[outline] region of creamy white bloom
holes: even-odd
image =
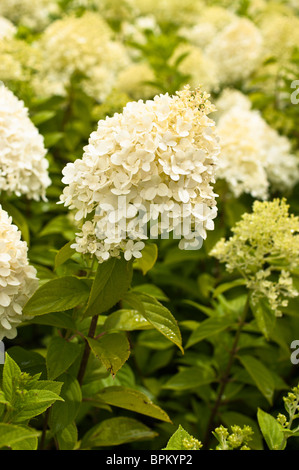
[[[34,82],[34,87],[38,93],[47,95],[56,94],[62,96],[66,94],[66,88],[69,84],[72,74],[76,72],[84,75],[83,88],[88,94],[101,101],[110,93],[114,85],[118,72],[130,63],[124,46],[112,38],[112,30],[99,14],[92,12],[86,12],[82,17],[69,16],[54,22],[47,28],[36,45],[43,57],[41,69]]]
[[[0,16],[0,40],[5,39],[9,39],[13,37],[16,33],[17,32],[17,28],[15,26],[12,22],[5,18]]]
[[[154,14],[158,21],[159,22],[170,22],[178,24],[193,24],[195,16],[198,16],[204,7],[204,3],[200,0],[195,1],[193,0],[184,0],[184,3],[180,0],[129,0],[134,7],[139,16],[142,15]]]
[[[237,18],[215,36],[213,40],[207,47],[205,51],[208,57],[215,61],[218,67],[219,75],[219,79],[222,84],[230,84],[247,79],[250,75],[259,65],[261,60],[263,39],[259,30],[251,21],[246,18]]]
[[[268,197],[270,187],[282,191],[292,188],[299,180],[299,159],[292,153],[290,143],[286,137],[280,135],[265,122],[258,111],[250,109],[250,101],[238,91],[228,91],[218,100],[220,104],[220,117],[217,124],[217,129],[220,139],[222,157],[217,172],[217,178],[225,179],[232,191],[238,197],[242,192],[249,193],[254,197],[264,199]],[[226,102],[227,111],[223,110]]]
[[[186,232],[189,241],[197,236],[206,237],[206,230],[213,230],[213,220],[217,213],[215,197],[212,187],[219,148],[214,123],[207,115],[215,109],[208,100],[208,94],[197,91],[193,94],[187,86],[184,91],[178,92],[176,96],[161,95],[145,102],[141,101],[128,103],[121,114],[99,121],[97,130],[91,134],[88,145],[84,149],[83,158],[68,164],[63,171],[63,181],[67,186],[64,190],[60,200],[68,207],[76,210],[76,220],[83,222],[82,230],[78,233],[74,246],[78,252],[95,254],[100,262],[124,252],[126,259],[139,256],[142,240],[165,233],[178,231],[182,221],[189,217],[192,225]],[[148,221],[155,221],[150,234],[143,230]],[[87,215],[92,213],[92,218],[86,222]],[[130,242],[136,240],[135,245]]]
[[[292,52],[295,47],[298,47],[299,39],[299,19],[296,15],[288,16],[276,13],[271,15],[265,15],[265,18],[261,22],[260,27],[264,40],[263,54],[265,58],[274,57],[278,61],[278,65],[277,69],[283,65],[287,66]]]
[[[40,30],[49,23],[51,14],[56,14],[59,12],[58,3],[56,0],[1,0],[0,5],[0,14],[9,19],[14,23],[22,25],[33,29]]]
[[[47,152],[44,146],[43,136],[38,131],[31,121],[28,116],[28,110],[24,105],[23,101],[19,100],[14,94],[3,85],[0,85],[0,191],[6,191],[9,193],[14,193],[18,196],[23,194],[32,199],[39,200],[41,196],[44,200],[46,189],[51,183],[48,174],[48,162],[45,156]]]
[[[16,327],[25,319],[21,312],[24,305],[38,287],[38,282],[35,268],[29,265],[27,257],[27,243],[21,240],[21,233],[13,223],[6,211],[4,211],[0,204],[0,341],[5,337],[12,339],[17,335]]]
[[[182,26],[179,30],[179,35],[185,37],[190,43],[203,48],[213,41],[214,37],[234,20],[237,18],[235,14],[228,9],[217,6],[213,6],[202,9],[199,15],[194,17],[193,25],[189,26]]]

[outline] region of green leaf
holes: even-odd
[[[158,287],[152,284],[141,284],[137,286],[136,286],[131,290],[141,292],[150,295],[160,301],[168,301],[169,299],[162,290]]]
[[[58,442],[59,450],[73,450],[77,442],[78,437],[78,433],[77,428],[75,423],[71,423],[60,432],[59,433],[58,432],[56,437]]]
[[[55,434],[60,432],[73,423],[77,415],[82,399],[82,395],[80,386],[76,378],[66,373],[58,377],[63,383],[61,392],[61,396],[65,402],[58,402],[53,405],[51,410],[49,422],[50,427],[53,433]]]
[[[282,427],[273,416],[267,413],[260,409],[258,409],[257,417],[260,428],[264,438],[270,450],[283,450],[286,445],[286,440],[284,436],[283,428]]]
[[[69,314],[65,312],[55,312],[47,314],[40,316],[36,316],[30,323],[45,325],[53,326],[59,328],[69,329],[72,330],[76,330],[76,325]]]
[[[32,375],[45,371],[45,358],[40,354],[31,350],[27,350],[19,346],[13,346],[9,348],[9,355],[18,365],[22,372],[26,372]],[[14,377],[15,381],[17,378],[17,374],[15,374]]]
[[[63,311],[71,309],[83,303],[87,300],[89,293],[89,287],[86,281],[87,280],[79,279],[73,276],[67,276],[52,280],[43,285],[36,291],[23,308],[23,314],[33,316],[47,314],[47,313]]]
[[[272,376],[268,370],[265,365],[263,365],[260,361],[253,357],[248,355],[247,356],[243,355],[238,357],[240,361],[244,367],[255,383],[257,387],[271,405],[272,401],[274,392],[275,384]]]
[[[99,264],[89,297],[85,316],[93,316],[104,312],[108,310],[121,300],[127,291],[131,283],[132,275],[132,263],[127,261],[123,258],[119,259],[115,258],[110,258],[109,260],[103,263]]]
[[[99,359],[107,370],[114,376],[127,360],[130,354],[130,345],[126,335],[123,333],[108,333],[103,336],[97,340],[90,338],[86,338],[94,355]]]
[[[56,115],[55,111],[49,110],[43,110],[45,111],[41,111],[35,114],[31,117],[32,122],[37,126],[51,119]]]
[[[42,230],[39,234],[40,237],[55,234],[63,235],[66,239],[71,240],[73,240],[75,235],[75,229],[67,215],[59,215],[56,217],[52,218]]]
[[[213,317],[207,319],[200,323],[200,325],[192,332],[188,341],[186,345],[186,349],[201,341],[217,334],[225,330],[234,324],[234,320],[226,317]]]
[[[5,395],[5,398],[10,402],[12,402],[14,397],[15,391],[15,387],[16,381],[21,377],[21,371],[19,367],[13,359],[6,353],[5,361],[3,369],[2,389]]]
[[[180,424],[176,432],[172,435],[167,444],[166,448],[162,449],[165,450],[182,450],[184,451],[191,450],[185,445],[191,442],[194,444],[194,438],[186,431],[184,429]],[[198,443],[198,448],[199,446],[199,441]],[[196,450],[198,449],[193,449]]]
[[[101,447],[114,446],[136,441],[153,439],[157,434],[143,424],[132,418],[119,417],[108,419],[103,421],[92,428],[87,433],[83,438],[81,445],[81,449],[87,449],[95,447]]]
[[[156,244],[152,243],[146,243],[144,248],[142,251],[142,257],[134,260],[133,266],[134,268],[142,271],[143,275],[145,275],[155,264],[157,259],[158,253],[158,249]]]
[[[48,378],[53,380],[55,379],[69,368],[77,358],[81,351],[80,345],[69,342],[64,339],[60,337],[53,337],[48,347],[46,359],[47,368],[48,372]]]
[[[132,291],[123,299],[141,313],[148,322],[169,340],[179,347],[179,348],[184,354],[181,335],[177,322],[169,310],[153,297],[143,293]]]
[[[166,412],[162,410],[159,406],[155,405],[146,395],[137,390],[120,386],[113,386],[111,387],[107,387],[97,394],[94,398],[95,400],[98,398],[106,403],[110,405],[115,406],[129,410],[149,416],[166,422],[171,423],[170,419]]]
[[[258,327],[266,339],[270,339],[272,333],[275,327],[276,323],[276,318],[274,313],[266,303],[260,300],[255,303],[251,303],[251,309],[257,322]]]
[[[74,240],[71,240],[61,248],[58,252],[55,257],[55,269],[56,269],[61,265],[64,263],[76,252],[71,246],[74,242]]]
[[[135,310],[125,309],[121,309],[109,315],[106,320],[104,324],[104,328],[107,332],[107,330],[122,330],[129,331],[147,329],[152,328],[152,326],[139,312]]]
[[[214,291],[213,293],[213,297],[216,297],[231,289],[235,287],[240,286],[246,285],[246,283],[245,279],[241,278],[242,279],[237,279],[233,281],[225,283],[220,284]]]
[[[44,144],[46,148],[49,148],[53,146],[61,140],[64,136],[65,135],[61,132],[51,132],[53,133],[48,133],[44,135]]]
[[[48,409],[51,405],[57,401],[63,401],[63,399],[53,392],[48,390],[33,389],[33,390],[26,391],[26,393],[20,406],[20,409],[17,408],[12,414],[11,420],[15,423],[21,423],[41,414]]]
[[[18,426],[11,424],[4,423],[0,423],[0,448],[8,447],[14,450],[35,450],[37,447],[37,438],[41,432],[31,429],[24,426]]]
[[[188,368],[182,370],[170,378],[163,387],[164,389],[175,390],[188,390],[200,387],[200,386],[208,384],[215,380],[215,374],[212,368],[208,366],[203,366],[199,367],[196,366]]]

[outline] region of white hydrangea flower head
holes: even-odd
[[[241,81],[246,80],[250,75],[260,64],[262,53],[263,38],[258,28],[247,18],[238,18],[233,21],[225,28],[219,32],[205,50],[207,56],[216,62],[219,72],[219,79],[222,84],[232,84]]]
[[[225,88],[221,93],[215,104],[217,109],[217,117],[227,112],[234,107],[238,107],[239,109],[250,110],[252,106],[251,102],[248,96],[236,89],[230,88]]]
[[[10,21],[9,20],[5,18],[0,16],[0,40],[6,39],[10,39],[16,34],[17,30],[16,26]]]
[[[59,13],[58,1],[54,0],[1,0],[0,5],[0,15],[4,16],[17,25],[22,25],[35,30],[41,30],[51,21],[51,15]]]
[[[219,100],[221,113],[217,123],[217,130],[220,140],[222,157],[217,170],[217,178],[225,179],[236,198],[243,193],[250,193],[254,198],[267,199],[270,187],[282,191],[292,188],[299,180],[299,173],[298,158],[292,154],[289,140],[284,136],[280,135],[266,123],[258,111],[249,108],[250,102],[247,97],[240,96],[240,92],[236,91],[231,92],[227,91]],[[228,107],[226,113],[224,109],[225,102]]]
[[[219,148],[218,139],[215,133],[215,123],[207,115],[215,109],[208,99],[209,95],[198,90],[191,92],[188,86],[183,91],[177,92],[176,96],[157,95],[153,100],[130,102],[125,106],[122,113],[99,121],[97,131],[92,133],[82,158],[66,165],[63,171],[63,181],[66,185],[60,201],[76,212],[75,218],[83,224],[81,230],[78,234],[74,246],[78,252],[95,254],[100,262],[124,252],[125,258],[138,257],[144,246],[143,241],[151,237],[172,232],[176,234],[181,227],[182,218],[189,217],[191,222],[190,231],[184,228],[180,247],[200,236],[206,238],[206,231],[214,228],[213,221],[217,213],[215,195],[213,188],[215,169],[218,159]],[[149,221],[155,221],[153,229],[149,234],[144,228]]]
[[[184,26],[179,29],[179,35],[186,38],[191,43],[199,47],[204,48],[213,40],[215,36],[234,20],[236,19],[236,15],[229,10],[220,6],[212,6],[203,9],[199,16],[194,18],[194,24],[190,26]]]
[[[29,264],[27,256],[28,248],[26,242],[21,240],[21,233],[16,226],[12,224],[12,220],[0,205],[0,341],[5,337],[12,339],[18,334],[16,328],[25,318],[22,314],[22,309],[25,304],[38,287],[38,281],[35,268]]]
[[[131,0],[131,2],[134,6],[138,16],[145,15],[154,14],[158,22],[172,22],[178,24],[193,24],[195,15],[197,18],[204,7],[204,2],[200,0],[195,1],[193,0],[185,0],[183,3],[179,0]]]
[[[43,65],[34,82],[34,87],[39,94],[55,94],[64,96],[72,74],[78,72],[84,75],[83,86],[85,91],[99,101],[103,101],[111,91],[116,80],[118,72],[130,63],[125,47],[119,42],[112,39],[112,30],[99,14],[94,12],[87,12],[80,17],[71,15],[55,21],[45,30],[37,45],[43,56]]]
[[[208,92],[219,90],[219,72],[218,67],[214,60],[209,56],[206,55],[199,47],[189,44],[182,44],[176,48],[175,52],[171,60],[173,62],[180,56],[183,54],[187,54],[185,58],[180,63],[178,66],[178,70],[182,73],[190,76],[188,82],[193,90],[200,85],[202,89]]]
[[[290,16],[279,14],[273,14],[271,15],[267,15],[261,23],[260,27],[264,40],[263,54],[264,58],[275,57],[278,62],[279,66],[283,65],[287,65],[294,47],[298,47],[299,39],[299,18],[294,15]]]
[[[0,85],[0,143],[1,147],[0,158],[0,192],[5,191],[9,193],[14,193],[18,196],[24,195],[30,199],[38,200],[41,198],[45,199],[46,188],[50,185],[51,181],[48,175],[48,168],[49,164],[45,156],[47,152],[44,146],[44,142],[43,137],[31,121],[28,115],[28,110],[24,105],[23,101],[19,100],[10,90],[3,85]]]
[[[97,11],[108,21],[120,23],[127,21],[132,21],[137,14],[135,4],[135,0],[121,0],[121,2],[118,0],[70,0],[67,5],[67,10],[70,11],[75,10],[79,8],[83,8],[87,10]]]

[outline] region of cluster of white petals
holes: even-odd
[[[112,39],[112,30],[99,14],[92,12],[87,12],[79,18],[72,15],[53,22],[45,31],[38,42],[37,45],[43,57],[41,69],[34,82],[34,87],[39,94],[54,94],[64,96],[71,77],[76,72],[84,75],[83,86],[86,93],[98,100],[103,101],[111,91],[115,82],[118,72],[129,64],[128,56],[125,48],[121,43]]]
[[[23,194],[32,199],[38,200],[42,197],[44,200],[46,189],[51,183],[48,174],[48,161],[45,157],[47,152],[44,146],[44,142],[43,137],[31,121],[28,115],[28,110],[24,105],[23,101],[20,100],[8,89],[4,85],[0,85],[0,192],[5,191],[9,193],[14,193],[18,196]]]
[[[17,32],[17,28],[15,26],[12,22],[5,18],[0,16],[0,40],[5,39],[9,39],[13,37],[16,33]]]
[[[279,65],[287,65],[294,47],[298,47],[299,39],[299,18],[295,16],[288,16],[280,14],[273,14],[265,17],[263,21],[261,21],[260,27],[264,40],[263,55],[264,53],[265,58],[274,57],[278,61]]]
[[[289,140],[284,136],[279,135],[276,131],[267,124],[258,111],[250,109],[250,102],[248,98],[237,91],[226,91],[219,100],[220,116],[217,123],[217,130],[220,140],[222,157],[217,170],[217,177],[226,180],[230,188],[237,198],[241,193],[249,193],[256,198],[266,199],[269,195],[270,188],[282,191],[291,189],[299,180],[299,159],[291,153],[291,146]],[[224,108],[225,103],[228,108],[225,112]]]
[[[146,239],[170,232],[177,233],[181,230],[182,239],[179,244],[179,248],[185,248],[186,244],[196,244],[199,237],[206,238],[206,231],[214,228],[213,220],[217,213],[215,196],[212,186],[219,153],[218,138],[215,133],[215,123],[207,115],[215,109],[208,99],[208,95],[198,90],[194,93],[188,87],[174,96],[160,95],[149,101],[128,102],[122,113],[99,121],[97,130],[91,134],[88,145],[84,149],[83,158],[67,164],[63,171],[63,181],[66,185],[60,200],[71,209],[76,209],[75,219],[83,222],[82,231],[78,233],[74,247],[78,252],[95,254],[100,262],[124,252],[125,258],[138,257]],[[190,226],[182,230],[181,221],[189,217]],[[149,234],[143,229],[149,221],[154,223]]]
[[[238,17],[229,10],[219,6],[204,7],[199,16],[194,18],[194,25],[190,26],[184,26],[179,29],[179,35],[186,38],[191,43],[199,47],[204,48],[213,40],[215,36],[234,20]]]
[[[51,15],[59,13],[58,2],[55,0],[1,0],[0,5],[0,14],[10,20],[15,24],[20,24],[32,29],[40,30],[50,22]]]
[[[130,0],[130,2],[135,8],[137,15],[141,16],[150,14],[154,14],[158,22],[170,22],[180,24],[184,23],[189,24],[193,24],[195,16],[198,16],[204,7],[204,2],[200,0],[195,1],[193,0],[186,0],[183,2],[180,0]]]
[[[38,286],[38,282],[35,268],[29,265],[27,255],[27,243],[21,240],[21,233],[12,222],[11,217],[0,207],[0,341],[5,337],[12,339],[17,335],[16,327],[25,319],[21,312],[24,305],[34,292]]]
[[[222,84],[232,84],[247,79],[251,74],[260,64],[262,53],[263,38],[261,33],[257,27],[247,18],[236,18],[217,34],[209,45],[205,49],[207,56],[214,60],[217,65],[219,74],[219,79]]]

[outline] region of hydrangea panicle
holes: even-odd
[[[27,243],[21,240],[21,233],[12,222],[11,217],[0,207],[0,341],[5,337],[12,339],[17,335],[16,327],[25,319],[22,314],[22,309],[24,305],[38,287],[38,281],[36,277],[36,271],[34,267],[29,265],[27,257]]]
[[[267,299],[269,306],[277,316],[281,316],[281,308],[287,307],[289,298],[295,297],[299,294],[293,285],[292,276],[293,270],[298,267],[299,259],[299,218],[288,213],[289,207],[284,200],[275,199],[274,201],[266,202],[255,201],[253,205],[253,212],[243,214],[242,219],[232,229],[233,235],[226,241],[222,238],[216,245],[210,253],[225,264],[228,272],[238,271],[245,278],[247,287],[251,290],[251,297],[254,304],[260,299]]]
[[[143,230],[148,221],[156,221],[153,230],[155,236],[171,232],[176,233],[181,224],[182,218],[181,206],[186,205],[191,222],[191,234],[187,233],[180,243],[182,248],[187,239],[190,243],[198,236],[206,238],[206,230],[213,230],[213,220],[217,213],[215,195],[213,191],[214,175],[219,151],[218,138],[215,133],[215,124],[207,115],[215,109],[208,99],[209,95],[198,90],[193,93],[188,86],[174,96],[164,95],[155,96],[153,100],[130,102],[125,106],[122,113],[99,121],[97,130],[91,134],[88,145],[84,149],[83,158],[68,164],[63,171],[63,181],[66,185],[60,200],[71,209],[76,210],[75,220],[83,222],[82,229],[77,235],[75,247],[78,252],[95,254],[100,262],[124,252],[126,257],[138,257],[148,236]],[[132,240],[136,240],[136,244],[132,246]],[[90,213],[89,220],[85,220]]]
[[[49,164],[45,156],[47,152],[44,146],[43,136],[39,134],[38,130],[30,120],[28,114],[28,110],[24,105],[23,101],[19,100],[11,91],[4,86],[0,84],[0,141],[1,145],[0,162],[0,191],[5,191],[9,193],[14,193],[18,196],[25,195],[29,198],[37,200],[41,198],[45,199],[46,188],[51,184],[48,174],[48,168]]]
[[[269,195],[270,189],[284,191],[291,189],[299,180],[299,162],[297,157],[292,154],[290,141],[284,136],[279,135],[277,131],[269,126],[257,110],[252,110],[250,100],[240,92],[233,90],[225,90],[216,102],[218,113],[216,118],[217,124],[217,131],[220,137],[221,149],[221,158],[217,172],[217,177],[226,180],[232,192],[237,198],[243,193],[250,193],[254,198],[267,199]]]
[[[86,12],[81,16],[69,15],[50,24],[36,43],[36,48],[40,51],[43,58],[40,69],[33,82],[34,90],[40,95],[49,95],[54,94],[64,96],[73,74],[78,73],[83,75],[82,85],[85,92],[89,95],[100,101],[104,100],[111,91],[113,87],[119,72],[130,63],[125,47],[119,42],[113,39],[113,32],[103,18],[97,12]]]

